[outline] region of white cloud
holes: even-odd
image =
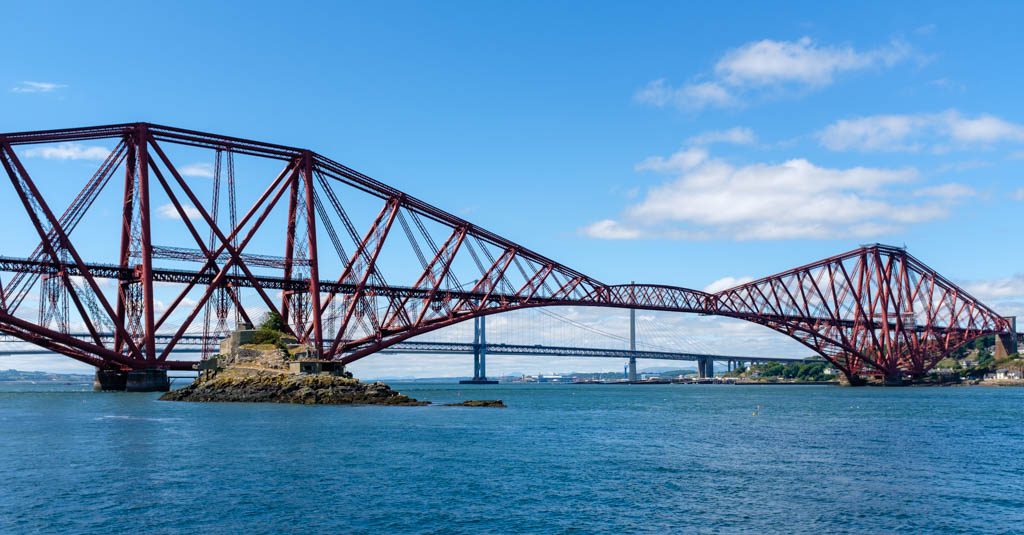
[[[933,197],[951,200],[974,196],[977,194],[974,189],[964,185],[955,183],[948,183],[919,189],[913,192],[914,197]]]
[[[101,161],[106,159],[111,151],[105,147],[95,146],[87,146],[76,143],[63,143],[53,146],[37,147],[26,149],[24,154],[28,157],[37,157],[46,159],[61,160],[92,160]]]
[[[981,145],[989,145],[1001,142],[1024,142],[1024,126],[990,115],[984,114],[969,118],[954,109],[943,112],[931,114],[878,115],[840,120],[828,126],[818,134],[819,141],[825,147],[835,151],[857,150],[862,151],[916,151],[927,147],[939,153],[953,148],[966,148]]]
[[[867,151],[883,151],[918,150],[920,146],[906,144],[907,138],[919,127],[917,118],[905,115],[876,115],[876,116],[847,120],[840,120],[825,128],[819,135],[820,142],[827,148],[837,151],[855,149]]]
[[[716,280],[704,287],[703,291],[710,293],[714,293],[750,282],[754,280],[753,277],[747,276],[735,277],[727,276]]]
[[[168,203],[158,207],[158,214],[163,218],[175,220],[181,220],[180,215],[173,204]],[[200,211],[190,204],[186,204],[181,207],[190,220],[200,219],[201,217]]]
[[[66,85],[49,82],[23,81],[11,88],[11,92],[22,93],[52,92],[58,89],[67,87]]]
[[[713,82],[707,82],[703,83],[693,84],[686,85],[676,90],[676,100],[677,104],[690,109],[701,109],[708,106],[725,107],[734,105],[736,102],[734,97],[725,88],[718,84]]]
[[[634,166],[635,171],[651,171],[663,173],[670,172],[682,172],[697,166],[707,160],[708,156],[708,150],[701,148],[688,148],[677,152],[666,158],[659,156],[649,157]]]
[[[972,119],[964,118],[954,111],[943,113],[940,122],[950,137],[955,141],[966,143],[990,143],[1002,141],[1024,141],[1024,126],[1018,125],[990,115],[982,115]]]
[[[967,160],[943,164],[937,168],[937,172],[941,173],[952,172],[961,172],[973,170],[992,166],[993,163],[981,160]]]
[[[843,72],[876,67],[889,67],[907,58],[911,49],[905,44],[893,41],[890,45],[872,50],[860,52],[849,46],[822,46],[815,43],[807,36],[796,41],[776,41],[768,39],[746,44],[725,54],[715,65],[715,74],[729,84],[735,86],[760,86],[792,83],[818,87],[831,84],[835,76]]]
[[[941,78],[927,82],[931,86],[947,90],[961,93],[965,92],[967,88],[965,84],[945,78]]]
[[[655,106],[662,107],[673,102],[675,90],[667,85],[664,79],[660,79],[649,82],[644,88],[637,91],[634,95],[634,99],[638,102]]]
[[[214,175],[213,165],[206,163],[194,163],[183,166],[178,170],[182,176],[197,177],[212,178]]]
[[[580,230],[583,234],[590,237],[602,239],[635,239],[640,237],[640,232],[634,229],[624,227],[614,220],[606,219],[591,224]]]
[[[735,127],[727,130],[705,132],[696,136],[689,138],[686,142],[691,145],[708,145],[716,143],[726,143],[740,145],[749,145],[754,143],[758,140],[752,129],[744,127]]]
[[[722,159],[709,158],[706,151],[697,159],[688,148],[668,157],[649,158],[636,167],[641,170],[653,170],[677,175],[675,179],[649,189],[640,201],[627,208],[621,219],[606,219],[587,227],[585,234],[600,238],[628,239],[646,237],[701,239],[717,236],[743,240],[756,239],[821,239],[842,237],[871,238],[899,231],[909,225],[945,217],[957,199],[974,194],[973,190],[956,183],[918,189],[915,195],[907,195],[906,187],[919,177],[913,168],[830,168],[818,166],[804,159],[794,159],[779,163],[759,163],[737,166]]]
[[[984,302],[989,301],[995,302],[996,301],[1009,298],[1024,298],[1024,275],[1016,275],[1011,277],[969,282],[964,284],[964,288],[971,294]]]
[[[985,280],[968,281],[961,284],[969,293],[1001,314],[1010,315],[1024,316],[1024,274],[1017,274],[1012,276]]]
[[[692,82],[674,88],[663,79],[654,80],[634,94],[634,99],[638,102],[660,107],[673,106],[683,110],[699,110],[709,107],[734,107],[742,104],[742,97],[768,89],[777,91],[780,87],[812,89],[830,85],[839,74],[873,68],[890,67],[910,57],[912,49],[904,43],[895,40],[888,45],[867,51],[859,51],[850,46],[826,46],[817,44],[807,36],[795,41],[779,41],[768,39],[747,43],[724,54],[716,63],[710,81]]]
[[[651,82],[634,95],[634,99],[638,102],[658,107],[673,106],[683,110],[698,110],[708,107],[729,107],[737,104],[735,99],[725,87],[713,82],[689,84],[677,88],[669,86],[663,78]]]

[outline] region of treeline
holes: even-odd
[[[825,381],[834,379],[835,377],[824,372],[830,365],[824,361],[803,363],[795,362],[784,364],[777,362],[771,362],[752,366],[743,374],[752,377],[757,376],[763,378],[779,378],[791,380],[812,381]]]

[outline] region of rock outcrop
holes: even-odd
[[[466,400],[461,402],[445,404],[445,406],[481,407],[506,408],[506,406],[502,400]]]
[[[344,404],[410,406],[428,405],[429,402],[419,401],[392,390],[387,384],[379,382],[363,383],[349,376],[335,375],[303,375],[263,369],[228,368],[207,378],[198,378],[189,386],[166,393],[159,399],[173,401],[213,402],[253,402],[309,404]]]

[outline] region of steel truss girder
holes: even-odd
[[[133,123],[84,128],[0,134],[5,167],[40,233],[42,249],[29,258],[0,257],[0,272],[83,278],[116,330],[113,351],[96,331],[72,284],[67,289],[92,337],[62,352],[76,358],[129,367],[168,366],[167,355],[217,290],[229,289],[232,300],[241,289],[253,289],[266,309],[287,312],[291,296],[301,296],[303,325],[296,325],[297,336],[328,356],[348,363],[414,336],[475,317],[530,307],[564,305],[633,308],[718,315],[754,322],[789,335],[828,359],[846,374],[921,375],[952,350],[976,337],[1010,332],[1010,322],[901,249],[882,245],[868,246],[716,293],[662,285],[608,285],[309,150],[146,123]],[[117,151],[95,175],[106,178],[124,158],[126,175],[121,257],[117,264],[85,262],[72,246],[70,222],[54,217],[14,155],[13,146],[85,140],[118,139]],[[242,219],[223,229],[180,174],[162,144],[173,144],[281,161],[285,167]],[[153,246],[147,231],[152,214],[147,195],[151,187],[163,188],[192,235],[196,248]],[[386,283],[377,264],[397,216],[424,270],[407,286]],[[245,248],[279,200],[291,190],[287,248],[282,257],[252,254]],[[337,280],[321,280],[317,243],[318,219],[328,218],[327,206],[336,211],[356,247],[347,258],[329,220],[322,222],[345,266]],[[330,185],[341,185],[383,200],[385,206],[365,234],[357,233]],[[157,283],[176,283],[186,287],[157,321],[151,288]],[[4,324],[0,325],[42,345],[68,342],[40,326]],[[164,321],[179,308],[187,317],[157,355],[155,345]],[[94,284],[99,277],[118,280],[120,289],[116,314]],[[184,202],[192,204],[210,231],[209,245],[185,213]],[[141,233],[141,266],[129,265],[127,252],[134,233]],[[456,255],[471,254],[480,274],[456,272]],[[199,270],[167,269],[154,260],[198,261]],[[422,221],[447,229],[448,237],[438,248]],[[204,289],[202,298],[190,311],[182,304],[187,293],[196,286]],[[310,248],[300,251],[291,237],[299,231]],[[283,269],[281,276],[254,273],[250,268]],[[421,236],[412,231],[402,212],[410,212]],[[142,326],[135,338],[127,332],[130,320]],[[279,308],[266,292],[283,290]],[[347,334],[354,324],[365,330],[358,338]],[[340,318],[324,317],[338,306],[342,302]],[[332,325],[327,348],[322,325]],[[455,284],[477,278],[470,290]],[[143,312],[132,320],[128,304]],[[124,301],[129,288],[139,303]],[[0,291],[0,308],[6,309],[6,296]],[[78,219],[87,203],[71,212]],[[302,277],[290,272],[301,265]],[[138,209],[139,229],[132,226]],[[305,227],[294,228],[300,218]]]

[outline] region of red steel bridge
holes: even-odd
[[[192,368],[194,362],[171,359],[171,352],[191,328],[202,325],[205,340],[224,334],[233,322],[252,323],[252,310],[278,311],[290,332],[321,357],[348,364],[422,334],[477,317],[531,307],[595,306],[715,315],[753,322],[790,336],[828,360],[853,383],[870,374],[890,379],[921,376],[949,353],[979,336],[998,335],[1001,346],[1016,343],[1014,318],[1003,317],[903,249],[875,243],[716,293],[658,284],[606,284],[310,150],[146,123],[0,134],[0,159],[10,183],[0,195],[10,206],[3,215],[7,233],[0,263],[0,332],[113,373],[158,373]],[[80,165],[58,173],[46,158],[85,144],[103,144],[105,157],[85,173]],[[69,333],[80,330],[90,334],[83,339]]]

